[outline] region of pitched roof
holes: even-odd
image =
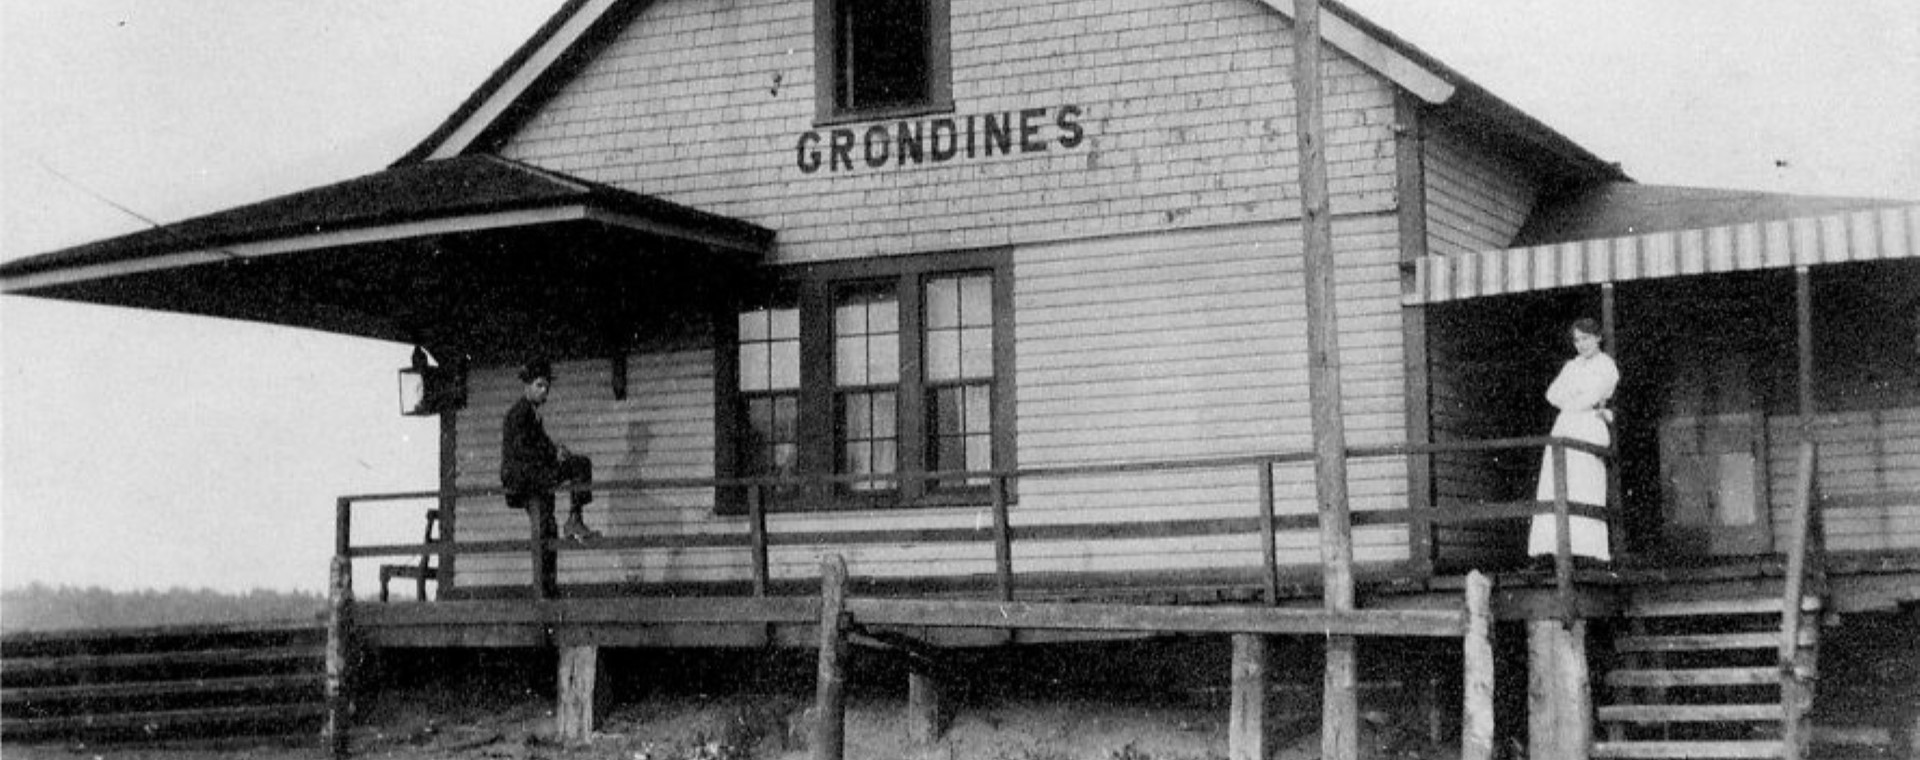
[[[403,164],[486,150],[554,93],[576,69],[613,39],[652,0],[569,0],[437,128],[397,162]],[[1328,13],[1323,18],[1321,34],[1329,43],[1425,102],[1439,107],[1443,117],[1503,136],[1531,154],[1547,158],[1549,164],[1539,167],[1545,175],[1574,183],[1628,179],[1615,164],[1604,161],[1541,122],[1500,99],[1406,41],[1333,0],[1321,0]],[[1257,0],[1263,5],[1291,19],[1293,9],[1286,0]]]
[[[1509,247],[1518,248],[1680,230],[1693,230],[1766,221],[1824,216],[1851,211],[1913,205],[1907,200],[1797,195],[1753,191],[1611,182],[1596,185],[1579,194],[1545,203],[1536,208]]]
[[[494,156],[477,154],[449,160],[405,165],[309,190],[305,190],[147,230],[0,264],[0,277],[16,277],[46,271],[134,260],[188,251],[216,251],[255,242],[509,211],[523,211],[576,206],[643,218],[655,225],[693,230],[747,247],[765,247],[774,233],[759,226]]]

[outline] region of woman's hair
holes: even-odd
[[[1572,322],[1570,328],[1571,330],[1598,337],[1603,337],[1604,334],[1599,323],[1595,320],[1589,317],[1582,317]]]

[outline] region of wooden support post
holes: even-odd
[[[1529,757],[1546,757],[1584,760],[1589,756],[1592,734],[1590,686],[1585,649],[1585,621],[1575,621],[1571,626],[1550,620],[1529,620]]]
[[[822,559],[821,617],[819,628],[819,655],[816,688],[815,722],[812,727],[811,760],[842,760],[844,756],[845,703],[844,698],[846,642],[843,629],[847,570],[844,558],[837,554]]]
[[[1461,760],[1493,760],[1495,662],[1493,653],[1494,633],[1491,605],[1491,581],[1477,570],[1467,575],[1466,589],[1467,630],[1463,641],[1464,669],[1464,692],[1462,716],[1462,739]]]
[[[1255,634],[1233,634],[1232,639],[1231,695],[1228,753],[1230,760],[1265,760],[1268,756],[1266,721],[1266,703],[1269,675],[1269,643],[1267,637]]]
[[[561,742],[568,746],[583,746],[588,744],[606,712],[610,693],[606,685],[605,671],[600,666],[599,647],[590,645],[562,647],[559,653],[558,672],[558,706],[556,716],[556,726]]]
[[[439,538],[443,545],[450,545],[458,538],[458,496],[451,495],[459,488],[458,434],[457,413],[449,411],[439,414],[440,436],[439,487],[442,494],[438,500],[439,518]],[[445,553],[443,547],[437,558],[435,599],[445,598],[455,585],[457,559],[455,555]]]
[[[1343,413],[1331,221],[1324,134],[1319,0],[1294,0],[1293,61],[1302,221],[1311,411],[1323,570],[1324,605],[1330,612],[1354,609],[1351,530],[1347,492],[1346,442]],[[1357,641],[1352,635],[1327,636],[1323,699],[1322,756],[1325,760],[1353,760],[1358,752]]]
[[[1813,361],[1810,271],[1806,266],[1795,267],[1796,299],[1796,344],[1799,422],[1803,441],[1812,439],[1812,424],[1816,403],[1814,395],[1814,372]]]
[[[997,590],[1001,601],[1011,601],[1014,594],[1010,519],[1006,478],[996,475],[991,478],[991,489],[994,529]]]
[[[343,554],[338,554],[331,559],[325,662],[325,697],[327,714],[324,733],[327,749],[333,758],[346,758],[349,754],[348,736],[351,706],[349,697],[352,597],[351,560]],[[345,514],[344,501],[341,514]]]
[[[945,712],[944,695],[941,682],[933,674],[917,671],[909,672],[907,711],[906,719],[909,739],[917,743],[931,743],[939,740],[944,731]]]

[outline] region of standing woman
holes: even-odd
[[[1619,382],[1619,371],[1613,359],[1601,350],[1601,328],[1592,318],[1581,318],[1571,324],[1570,335],[1577,356],[1567,361],[1546,392],[1547,401],[1559,410],[1550,435],[1603,446],[1611,445],[1612,412],[1606,407]],[[1567,494],[1569,502],[1603,507],[1607,505],[1607,472],[1605,460],[1588,452],[1566,450]],[[1573,515],[1570,519],[1570,542],[1573,555],[1605,562],[1610,560],[1608,528],[1603,520]],[[1553,557],[1557,548],[1557,534],[1554,514],[1533,516],[1527,550],[1530,557]],[[1557,496],[1551,446],[1544,455],[1535,499],[1550,503]]]

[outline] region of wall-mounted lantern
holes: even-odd
[[[436,366],[430,363],[427,352],[421,347],[415,346],[409,366],[398,371],[401,414],[408,416],[432,416],[462,408],[465,404],[465,380],[463,366]]]

